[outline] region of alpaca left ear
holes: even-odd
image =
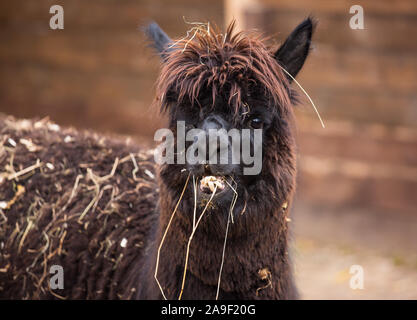
[[[274,56],[280,65],[289,73],[295,78],[298,73],[302,67],[306,59],[310,49],[311,40],[314,27],[314,21],[309,17],[296,27],[295,29],[286,40],[282,46],[278,49]],[[291,77],[287,76],[290,82],[292,81]]]
[[[168,35],[161,29],[157,23],[153,22],[143,28],[143,30],[148,39],[152,41],[152,45],[151,46],[155,48],[158,52],[161,57],[165,62],[166,59],[168,54],[172,49],[169,47],[172,42],[172,41]]]

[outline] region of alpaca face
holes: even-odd
[[[233,23],[224,34],[211,30],[196,29],[193,39],[173,41],[155,24],[151,24],[146,31],[148,36],[153,39],[163,61],[161,73],[157,85],[157,94],[163,110],[169,114],[169,128],[176,136],[174,143],[175,162],[162,165],[161,176],[165,183],[177,192],[181,191],[180,182],[184,183],[184,171],[189,172],[199,184],[198,199],[209,199],[215,187],[216,193],[213,199],[219,207],[228,207],[235,192],[239,193],[238,206],[255,201],[252,196],[257,195],[256,203],[265,198],[265,203],[273,204],[272,198],[282,202],[293,189],[295,170],[294,143],[292,126],[294,95],[290,87],[291,79],[285,75],[288,71],[294,78],[301,68],[308,54],[313,27],[312,21],[307,19],[297,27],[280,48],[274,52],[265,46],[261,38],[233,32]],[[199,161],[190,161],[189,155],[193,157]],[[185,153],[185,162],[179,160]]]
[[[199,184],[198,192],[200,200],[209,198],[213,191],[213,187],[217,186],[215,201],[229,203],[234,191],[229,187],[237,184],[242,185],[248,185],[262,174],[263,156],[266,151],[263,144],[268,145],[273,128],[278,116],[267,102],[257,97],[258,95],[254,93],[254,99],[248,94],[244,100],[247,110],[246,112],[234,114],[230,109],[225,98],[217,98],[214,105],[211,99],[200,101],[201,107],[196,111],[195,107],[187,103],[178,104],[171,106],[172,112],[170,119],[170,129],[176,132],[181,140],[177,127],[177,123],[185,123],[185,133],[192,137],[191,141],[183,141],[185,158],[184,168],[196,178]],[[200,161],[194,161],[189,156],[191,152],[200,153]],[[212,177],[213,184],[205,183],[206,177]],[[175,149],[180,154],[181,149],[176,142]]]

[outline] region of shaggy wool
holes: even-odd
[[[135,293],[136,288],[129,275],[136,272],[147,244],[148,234],[156,221],[155,211],[158,195],[158,188],[155,181],[155,167],[152,153],[143,151],[133,143],[125,140],[108,138],[88,132],[79,132],[73,129],[64,129],[46,120],[19,120],[9,117],[0,119],[0,299],[7,299],[128,299]],[[52,265],[64,266],[64,289],[51,290],[49,283],[52,276],[50,272]]]

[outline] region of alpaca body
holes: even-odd
[[[268,214],[263,223],[255,223],[239,219],[230,225],[231,230],[228,236],[224,263],[220,281],[219,299],[242,299],[246,300],[259,299],[294,299],[298,296],[293,280],[291,263],[288,250],[288,231],[286,218],[287,214],[286,210],[279,210]],[[212,210],[201,222],[201,228],[196,231],[190,250],[187,274],[182,299],[215,299],[218,285],[224,238],[213,237],[205,226],[218,223],[223,219],[216,219],[213,215],[228,215],[220,210]],[[178,299],[180,292],[184,269],[187,242],[192,231],[192,226],[174,219],[166,239],[166,246],[161,249],[161,259],[157,276],[168,299]],[[144,277],[148,282],[139,294],[138,298],[162,299],[162,294],[153,276],[155,265],[151,263],[148,275]],[[234,236],[233,228],[243,228],[247,230],[247,237]],[[160,243],[163,231],[166,226],[166,222],[160,221],[160,229],[156,243]],[[156,261],[156,245],[152,252],[150,261]],[[224,232],[225,222],[218,226]],[[261,274],[262,270],[267,273],[265,278]],[[176,214],[181,215],[181,211]]]
[[[138,298],[196,299],[197,298],[213,299],[217,297],[225,299],[294,299],[298,297],[294,282],[289,251],[289,210],[295,188],[296,164],[294,135],[293,106],[297,100],[289,85],[302,66],[309,51],[313,25],[310,18],[298,26],[282,46],[274,54],[268,49],[260,38],[233,32],[233,22],[224,34],[201,25],[196,27],[192,41],[187,39],[173,41],[154,23],[146,30],[163,59],[162,68],[157,84],[157,102],[169,117],[169,129],[176,133],[176,122],[183,121],[190,130],[200,130],[199,139],[209,134],[212,129],[228,131],[232,129],[251,132],[246,141],[262,160],[262,171],[253,175],[245,174],[245,163],[234,163],[218,164],[217,158],[220,154],[220,146],[216,150],[214,163],[209,153],[201,162],[188,162],[184,164],[161,164],[159,169],[160,201],[159,228],[154,242],[162,247],[153,246],[150,261],[158,261],[156,273],[153,264],[144,278],[149,281],[138,293]],[[214,176],[215,181],[224,181],[227,185],[217,196],[215,189],[210,197],[202,182]],[[256,149],[254,136],[256,128],[262,132],[262,150]],[[184,152],[188,146],[174,141],[177,158]],[[224,139],[228,153],[234,152],[230,140]],[[193,179],[193,187],[187,182],[191,175]],[[184,199],[179,193],[186,186]],[[179,201],[178,211],[173,209]],[[195,182],[201,186],[196,191]],[[210,149],[204,144],[203,150]],[[244,147],[242,138],[241,153]]]
[[[130,282],[142,265],[149,239],[157,223],[158,213],[156,209],[159,191],[155,179],[155,167],[152,154],[141,150],[138,146],[119,139],[104,138],[95,134],[79,132],[71,129],[49,130],[57,125],[39,121],[0,119],[0,141],[12,140],[17,142],[17,146],[4,145],[4,152],[0,159],[0,166],[8,176],[14,174],[8,166],[12,162],[15,172],[39,162],[40,166],[13,180],[4,179],[0,185],[0,198],[9,204],[9,208],[2,210],[0,230],[0,299],[116,299],[133,297],[139,284]],[[56,274],[50,272],[53,265],[63,267],[63,289],[50,290],[50,280]],[[37,149],[31,152],[18,141],[30,140]],[[132,158],[140,169],[136,172]]]

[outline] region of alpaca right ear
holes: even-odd
[[[143,30],[145,34],[152,43],[151,46],[156,49],[163,60],[165,61],[169,52],[173,49],[169,47],[172,42],[172,41],[168,35],[161,29],[157,23],[153,22],[143,28]]]
[[[315,23],[311,17],[309,17],[300,24],[299,24],[282,45],[275,54],[275,57],[278,62],[294,79],[302,67],[309,53],[310,49],[312,34],[314,30]],[[291,77],[287,76],[290,82],[292,81]]]

